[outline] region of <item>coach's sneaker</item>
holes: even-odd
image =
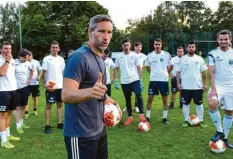
[[[63,129],[63,123],[58,123],[57,126],[57,128],[62,129]]]
[[[31,128],[23,123],[22,126],[23,129],[28,129]]]
[[[188,127],[189,126],[189,122],[188,121],[184,121],[184,124],[183,122],[182,127]]]
[[[27,114],[25,114],[24,117],[24,119],[28,120],[29,119],[29,115]]]
[[[169,123],[169,121],[165,118],[163,118],[162,122],[164,123],[162,124],[168,125]]]
[[[135,107],[135,112],[138,113],[139,113],[139,109],[136,105]]]
[[[36,111],[35,111],[32,113],[36,116],[38,116],[38,112]]]
[[[8,141],[19,141],[21,139],[19,137],[9,136],[7,138]]]
[[[9,149],[16,147],[13,145],[8,141],[7,141],[3,143],[1,143],[1,147],[3,147]]]
[[[200,123],[200,127],[204,128],[208,127],[203,121],[201,122]]]
[[[139,118],[140,122],[147,122],[147,120],[144,116],[144,114],[139,114]]]
[[[18,134],[23,134],[24,133],[23,128],[23,126],[21,126],[16,130]]]
[[[50,125],[46,125],[44,131],[44,133],[49,134],[52,132],[51,129]]]
[[[174,107],[171,103],[170,106],[169,105],[168,109],[174,109]]]
[[[222,139],[225,144],[227,148],[233,149],[233,145],[230,144],[227,139]]]
[[[223,132],[219,132],[217,131],[215,135],[211,137],[211,140],[214,141],[218,141],[219,139],[223,139],[225,136]]]
[[[125,121],[124,125],[130,125],[133,121],[133,117],[127,117],[129,118]]]

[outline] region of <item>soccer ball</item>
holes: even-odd
[[[107,103],[106,105],[105,103],[104,119],[104,122],[105,126],[110,127],[116,126],[121,120],[122,114],[122,113],[119,107],[111,103]]]
[[[150,130],[150,126],[149,122],[140,122],[138,126],[138,130],[142,132],[148,132]]]
[[[191,115],[189,118],[189,122],[191,126],[196,126],[200,124],[200,121],[198,117],[194,115]]]
[[[210,150],[216,153],[222,153],[226,150],[226,146],[224,142],[222,141],[224,140],[217,140],[219,141],[214,142],[216,141],[211,141],[209,142],[209,146]]]
[[[55,89],[56,87],[56,82],[52,80],[49,80],[47,84],[48,88],[51,89]]]

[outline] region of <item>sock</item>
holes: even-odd
[[[34,111],[37,111],[37,108],[34,108]]]
[[[223,120],[223,127],[225,138],[226,139],[227,139],[230,129],[232,126],[232,116],[229,116],[225,114]]]
[[[163,110],[163,118],[167,118],[168,110]]]
[[[170,105],[172,107],[174,107],[174,102],[171,102]]]
[[[180,107],[184,106],[183,105],[183,102],[181,100],[180,102]]]
[[[6,128],[6,136],[9,137],[10,135],[10,127]]]
[[[7,140],[6,131],[2,131],[1,133],[0,131],[1,143],[3,143],[7,142]]]
[[[209,113],[214,124],[218,132],[223,132],[223,130],[221,122],[221,116],[218,110],[218,109],[214,110],[209,110]]]
[[[28,111],[25,111],[25,114],[28,114]]]
[[[21,127],[21,122],[17,122],[19,123],[16,123],[16,127],[17,129]]]
[[[20,120],[21,125],[23,125],[23,119]]]
[[[183,113],[185,121],[189,121],[189,116],[190,106],[185,104],[183,104]]]
[[[150,118],[151,110],[147,110],[146,113],[146,117]]]
[[[201,123],[203,121],[204,111],[203,105],[202,104],[200,105],[196,105],[196,109],[197,115],[200,120]]]

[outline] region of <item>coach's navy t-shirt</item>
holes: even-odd
[[[95,99],[91,99],[84,102],[77,104],[65,104],[65,113],[64,132],[64,136],[77,137],[87,137],[93,139],[98,139],[104,131],[104,121],[103,123],[104,115],[104,107],[103,102]],[[103,84],[106,84],[106,79],[105,66],[104,62],[102,58],[96,55],[86,46],[82,46],[82,47],[75,51],[72,55],[68,60],[65,69],[64,74],[64,78],[69,78],[74,80],[79,83],[79,89],[92,88],[97,81],[99,72],[102,72],[103,76]]]

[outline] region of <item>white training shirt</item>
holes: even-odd
[[[11,59],[10,64],[7,65],[9,65],[7,71],[5,75],[1,76],[0,77],[0,91],[15,91],[17,88],[15,73],[15,60],[13,59]],[[1,67],[5,64],[5,60],[6,61],[4,56],[0,55],[0,67]],[[1,98],[0,100],[2,100]]]
[[[38,76],[38,71],[39,73],[42,69],[41,65],[40,65],[39,61],[38,61],[34,59],[31,59],[33,60],[29,63],[32,65],[33,69],[33,75],[30,85],[39,85],[39,81],[37,80]],[[30,72],[29,75],[30,77]]]
[[[203,88],[202,77],[202,72],[207,70],[207,67],[203,58],[200,56],[194,54],[193,56],[189,56],[187,55],[189,54],[185,55],[180,59],[178,70],[176,70],[180,72],[181,83],[182,89],[196,90],[201,89]]]
[[[32,64],[31,66],[30,62],[26,61],[22,63],[21,63],[19,59],[16,59],[15,62],[15,72],[17,87],[17,89],[20,89],[26,87],[27,85],[26,83],[29,78],[28,76],[28,72],[33,69]]]
[[[154,51],[148,54],[147,59],[145,65],[150,67],[150,81],[164,81],[168,82],[168,79],[169,77],[167,69],[172,65],[171,57],[169,53],[162,50],[159,54],[155,53]]]
[[[115,65],[116,69],[118,67],[120,68],[121,76],[121,84],[128,84],[133,82],[139,80],[139,76],[137,68],[137,66],[140,66],[139,61],[135,53],[131,52],[128,54],[127,55],[122,52],[116,58]]]
[[[213,65],[214,67],[214,73],[215,85],[216,85],[220,86],[233,87],[233,49],[231,48],[229,49],[225,52],[223,51],[219,48],[212,50],[208,55],[208,65]]]
[[[176,56],[171,59],[172,61],[173,66],[173,70],[171,72],[172,76],[175,77],[176,77],[176,75],[178,68],[179,62],[181,58],[181,57]]]
[[[135,51],[136,56],[137,55],[139,62],[141,68],[143,68],[143,65],[147,58],[147,56],[145,54],[141,53],[136,53]]]
[[[111,58],[108,57],[105,61],[104,59],[106,70],[106,74],[107,80],[106,84],[111,84],[110,73],[110,68],[113,69],[115,69],[115,65]]]
[[[65,66],[65,62],[63,58],[61,56],[57,55],[56,57],[51,55],[47,55],[43,60],[42,67],[42,69],[46,71],[46,85],[50,79],[56,82],[56,89],[61,89],[63,86],[63,73]]]

